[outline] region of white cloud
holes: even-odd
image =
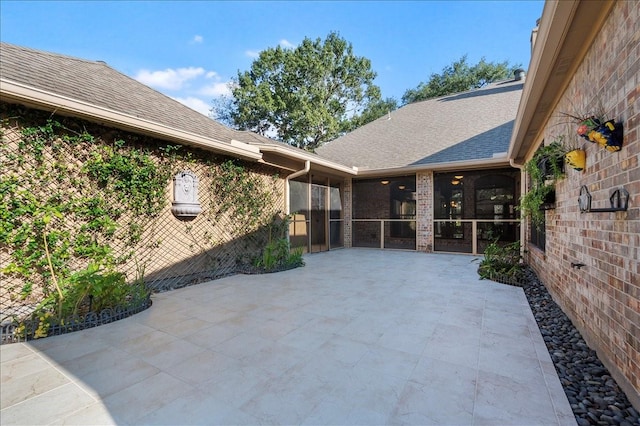
[[[202,43],[204,39],[203,38],[201,35],[195,35],[193,39],[192,38],[192,43]]]
[[[231,96],[230,82],[216,82],[209,85],[202,87],[198,92],[199,94],[204,95],[216,97],[223,96]]]
[[[279,46],[285,49],[295,48],[295,45],[285,39],[281,39],[279,42]],[[260,53],[260,51],[252,50],[246,50],[245,53],[246,56],[254,59],[259,57]]]
[[[283,40],[280,40],[279,45],[283,48],[291,48],[296,47],[292,43],[285,39],[281,39]]]
[[[194,97],[179,98],[177,97],[172,99],[174,99],[183,104],[197,111],[206,116],[210,116],[210,111],[212,108],[212,106],[201,99]]]
[[[199,76],[204,74],[205,70],[200,67],[191,67],[187,68],[169,69],[161,71],[140,70],[134,78],[144,84],[161,89],[176,90],[180,90],[186,82]]]
[[[218,77],[220,75],[214,71],[208,71],[205,76],[207,79],[214,78]]]

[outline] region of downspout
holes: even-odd
[[[305,160],[305,167],[301,170],[295,172],[289,175],[285,179],[285,215],[289,216],[290,212],[290,186],[289,182],[291,178],[292,179],[308,173],[310,170],[310,160]]]

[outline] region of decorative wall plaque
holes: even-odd
[[[189,171],[182,171],[175,175],[174,180],[174,200],[172,204],[172,213],[179,218],[191,219],[196,217],[202,210],[202,209],[198,200],[198,179],[196,175]]]

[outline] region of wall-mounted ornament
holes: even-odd
[[[613,189],[610,193],[609,201],[611,208],[591,208],[592,197],[588,190],[587,185],[582,185],[578,202],[581,213],[612,212],[624,211],[628,210],[629,193],[623,186],[617,189]]]
[[[623,143],[623,124],[612,119],[606,120],[603,115],[577,115],[566,113],[561,113],[565,116],[575,120],[578,126],[576,131],[578,135],[591,142],[596,143],[603,148],[611,152],[616,152],[621,150]]]
[[[189,171],[182,171],[175,175],[174,180],[174,200],[172,203],[172,213],[177,217],[181,219],[188,220],[195,218],[202,210],[202,209],[198,200],[198,179],[196,175]]]
[[[621,150],[623,142],[623,127],[622,123],[616,122],[613,120],[608,120],[594,129],[589,135],[589,139],[597,143],[602,147],[609,151],[614,152]]]

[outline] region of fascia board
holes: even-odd
[[[561,1],[546,1],[544,7],[531,59],[510,142],[508,157],[513,165],[521,165],[530,157],[542,140],[545,126],[571,78],[580,64],[605,21],[615,2],[605,1],[565,0]]]

